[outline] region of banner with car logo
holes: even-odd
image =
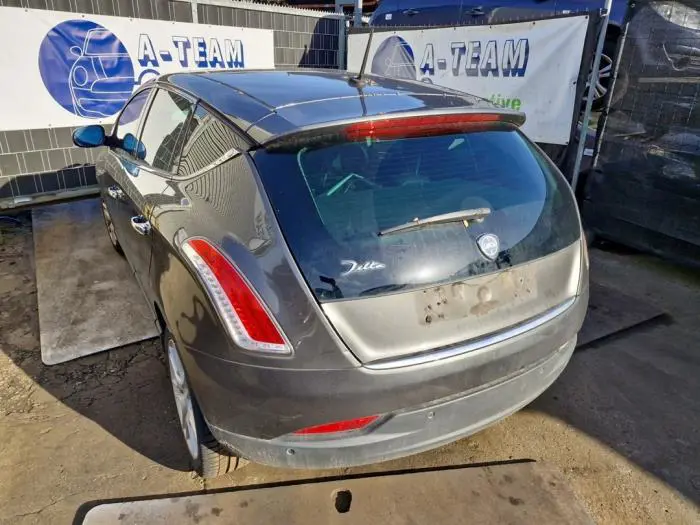
[[[527,119],[523,129],[533,141],[551,144],[567,144],[570,136],[579,73],[589,20],[587,15],[493,25],[419,29],[402,29],[374,32],[366,66],[367,71],[375,74],[421,81],[455,89],[485,98],[497,105],[525,112]],[[360,71],[369,36],[366,32],[349,34],[348,49],[348,71]]]
[[[4,51],[0,56],[0,71],[11,72],[11,76],[0,83],[0,98],[3,102],[0,131],[75,126],[92,123],[110,123],[137,87],[161,74],[187,70],[257,69],[274,67],[273,31],[269,30],[174,22],[5,7],[0,7],[0,46]]]

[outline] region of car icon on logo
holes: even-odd
[[[69,72],[69,87],[73,103],[74,114],[87,118],[100,118],[112,116],[122,108],[132,93],[134,85],[134,73],[131,59],[122,42],[110,31],[104,28],[96,28],[88,31],[82,46],[70,46],[70,53],[77,57]]]
[[[416,71],[414,55],[412,48],[404,39],[399,36],[393,35],[384,40],[377,49],[372,62],[372,73],[384,76],[401,79],[416,80]]]

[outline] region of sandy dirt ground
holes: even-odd
[[[206,483],[188,473],[187,455],[179,431],[160,343],[151,340],[50,368],[41,364],[30,217],[24,214],[21,228],[3,224],[0,252],[0,520],[2,524],[70,523],[95,501],[183,493],[346,474],[433,466],[493,463],[525,458],[548,463],[560,472],[597,523],[700,523],[700,275],[676,269],[653,258],[628,253],[595,251],[592,269],[600,281],[655,304],[669,313],[666,320],[613,337],[576,352],[569,366],[556,384],[523,411],[470,438],[424,454],[364,468],[329,471],[287,471],[252,464],[223,478]]]

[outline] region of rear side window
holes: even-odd
[[[359,142],[329,141],[327,135],[322,143],[306,143],[275,150],[255,152],[254,158],[286,240],[305,277],[320,300],[376,295],[455,281],[524,263],[563,249],[579,238],[580,228],[575,205],[567,183],[554,167],[517,129],[503,126],[456,134],[387,140],[367,139]],[[455,221],[385,234],[379,232],[404,224],[454,212],[487,209],[482,220]],[[497,237],[497,250],[493,257],[485,256],[478,239],[487,234]]]
[[[150,88],[140,92],[131,99],[121,113],[116,125],[115,135],[122,143],[126,134],[131,134],[135,139],[137,134],[140,118],[143,112],[146,103],[151,92]]]
[[[230,127],[202,107],[198,105],[188,126],[188,136],[185,141],[180,158],[178,175],[185,177],[214,167],[222,163],[238,153],[236,149],[237,137]]]
[[[191,102],[175,93],[159,88],[148,112],[140,140],[143,150],[142,157],[145,162],[154,168],[168,172],[175,172],[183,140],[187,133],[186,126],[194,105]]]

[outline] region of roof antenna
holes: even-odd
[[[373,37],[374,27],[372,27],[369,34],[367,45],[365,50],[361,67],[360,71],[356,77],[351,77],[348,81],[350,85],[359,88],[365,87],[366,82],[363,77],[365,72],[369,53]]]

